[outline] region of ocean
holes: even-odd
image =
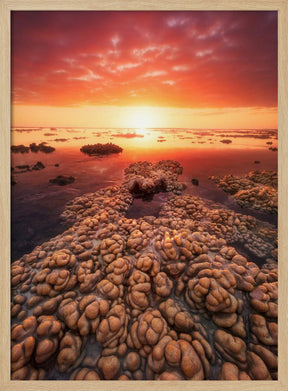
[[[59,218],[67,202],[77,196],[98,190],[112,184],[120,184],[124,177],[124,170],[131,163],[144,160],[154,162],[166,159],[177,160],[183,168],[183,172],[179,179],[187,185],[184,192],[211,200],[238,212],[250,214],[264,221],[277,225],[277,217],[240,207],[231,196],[220,189],[208,178],[212,175],[245,174],[252,170],[277,170],[277,130],[273,129],[254,130],[236,129],[182,129],[178,128],[164,129],[107,129],[85,128],[58,128],[53,126],[38,128],[12,128],[11,145],[23,145],[27,146],[31,143],[46,143],[56,149],[53,153],[33,152],[11,154],[11,165],[13,178],[16,182],[11,191],[11,261],[16,260],[39,244],[64,231],[65,227]],[[127,213],[127,217],[134,218],[149,215],[157,216],[161,207],[168,197],[168,193],[158,193],[151,199],[135,199]],[[121,153],[104,156],[88,156],[79,151],[84,144],[106,143],[111,141],[124,149]],[[59,175],[74,176],[74,182],[64,187],[48,182]],[[17,173],[17,166],[34,165],[39,161],[46,167],[42,170]],[[198,186],[192,184],[191,179],[198,179]]]

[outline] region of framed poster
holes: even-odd
[[[287,2],[251,2],[246,4],[203,2],[117,3],[45,2],[6,1],[2,3],[3,72],[1,200],[2,218],[2,316],[1,381],[4,389],[33,388],[81,388],[84,379],[85,388],[138,387],[194,387],[187,380],[199,380],[196,388],[233,389],[235,379],[240,390],[256,387],[283,389],[287,386],[286,359],[287,334],[285,324],[287,285],[285,281],[286,184],[285,171],[287,110],[285,54],[287,50]],[[278,310],[278,275],[280,280]]]

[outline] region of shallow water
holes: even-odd
[[[177,160],[183,166],[183,172],[179,179],[186,184],[185,193],[206,198],[241,213],[248,213],[264,221],[277,224],[277,216],[268,216],[262,213],[239,207],[231,196],[219,189],[208,177],[212,175],[222,175],[232,173],[236,175],[244,174],[252,170],[277,170],[277,153],[270,151],[266,143],[268,139],[250,137],[233,138],[238,132],[230,131],[232,144],[223,144],[221,134],[227,135],[229,131],[214,131],[213,136],[202,132],[202,136],[190,129],[179,129],[149,130],[141,137],[129,138],[111,136],[115,134],[121,134],[120,130],[93,131],[100,134],[100,138],[88,129],[57,129],[52,131],[63,137],[70,135],[66,142],[54,142],[47,135],[47,127],[30,132],[26,130],[12,133],[12,144],[16,145],[23,144],[27,146],[32,142],[38,143],[45,141],[56,148],[56,151],[49,154],[41,153],[12,153],[11,166],[24,165],[31,165],[41,161],[46,167],[42,170],[13,175],[17,184],[12,186],[11,197],[11,261],[16,260],[24,254],[32,251],[35,246],[62,232],[66,227],[60,224],[59,216],[63,210],[66,202],[75,197],[88,192],[94,192],[109,185],[121,183],[124,177],[124,169],[132,162],[147,160],[153,162],[165,159]],[[147,215],[157,216],[168,195],[162,193],[154,196],[152,200],[135,199],[127,213],[127,217],[136,218]],[[102,157],[90,157],[80,152],[80,147],[87,143],[107,142],[112,141],[123,148],[123,153]],[[76,177],[74,183],[64,186],[58,186],[48,182],[54,177],[61,175]],[[270,138],[274,145],[278,145],[275,131]],[[190,182],[193,178],[199,180],[199,185],[195,186]],[[155,142],[165,136],[166,142]],[[86,137],[86,140],[73,139],[81,136]],[[259,160],[261,164],[255,164],[254,160]],[[263,131],[263,138],[268,133]]]

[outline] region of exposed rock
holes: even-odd
[[[13,169],[13,173],[16,174],[23,173],[34,170],[35,171],[41,170],[45,168],[45,165],[40,161],[39,161],[35,164],[30,166],[28,165],[18,165],[17,164],[16,169]]]
[[[62,186],[73,183],[75,179],[73,176],[66,176],[60,175],[53,179],[50,179],[49,182],[52,183],[56,184],[60,186]]]
[[[124,186],[128,189],[130,193],[136,196],[142,196],[156,193],[160,191],[171,191],[180,195],[185,186],[182,183],[178,182],[178,177],[182,172],[182,168],[178,162],[170,160],[163,160],[157,163],[153,164],[146,161],[142,162],[132,163],[129,167],[125,169],[125,179]]]
[[[29,151],[29,147],[27,147],[22,144],[20,145],[12,145],[11,148],[11,152],[16,153],[28,153]]]
[[[277,188],[278,184],[278,177],[276,172],[270,171],[253,171],[244,176],[235,176],[230,174],[223,176],[211,176],[209,179],[213,180],[216,184],[226,192],[231,193],[239,205],[259,210],[268,213],[277,213],[278,209],[278,192]]]
[[[35,165],[33,165],[31,169],[34,170],[41,170],[45,168],[44,164],[42,162],[38,161]]]
[[[37,145],[36,143],[34,143],[30,144],[29,149],[30,147],[31,152],[37,153],[39,151],[45,153],[50,153],[56,150],[54,149],[56,148],[47,145],[45,144],[47,143],[43,142]]]
[[[104,144],[97,143],[97,144],[90,145],[85,145],[81,147],[80,151],[90,156],[97,155],[107,155],[122,152],[122,148],[112,143],[108,143]]]
[[[15,167],[19,170],[18,172],[14,170],[15,173],[19,173],[21,170],[21,172],[26,172],[30,170],[31,169],[29,165],[18,165]]]

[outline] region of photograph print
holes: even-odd
[[[122,380],[126,381],[149,380],[277,380],[278,334],[278,263],[277,259],[278,177],[278,108],[277,95],[278,11],[11,11],[11,18],[11,336],[11,380]]]

